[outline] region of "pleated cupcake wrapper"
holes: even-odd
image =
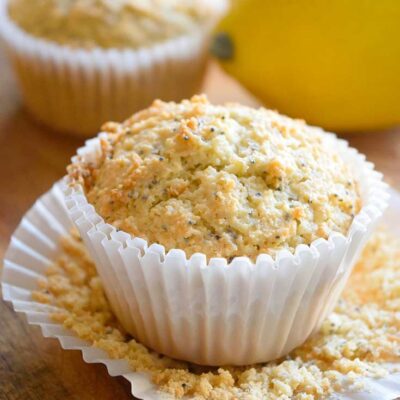
[[[59,238],[68,234],[72,226],[69,216],[64,204],[64,193],[61,184],[56,184],[51,190],[39,199],[23,219],[13,236],[5,256],[1,280],[2,294],[5,301],[11,302],[15,311],[25,314],[29,324],[39,326],[44,337],[56,338],[64,349],[81,351],[86,363],[102,363],[107,367],[108,373],[112,376],[123,376],[131,383],[132,395],[142,400],[166,400],[172,397],[158,391],[156,386],[152,383],[148,374],[132,371],[126,361],[112,359],[103,351],[94,347],[89,343],[80,339],[72,332],[65,329],[61,324],[57,323],[51,318],[51,314],[58,311],[56,307],[38,303],[32,300],[32,291],[38,289],[38,280],[46,277],[45,272],[59,254]],[[344,394],[336,394],[331,397],[332,400],[392,400],[400,395],[400,373],[394,373],[382,379],[377,380],[359,378],[356,382],[365,381],[367,386],[360,392],[348,392]],[[392,190],[391,204],[384,221],[396,234],[400,233],[400,195]]]
[[[147,245],[146,241],[115,229],[112,225],[105,223],[88,202],[80,186],[71,186],[67,177],[65,183],[66,206],[95,262],[113,310],[125,329],[141,342],[160,353],[179,359],[206,365],[244,365],[272,360],[286,354],[306,340],[312,332],[318,329],[326,316],[333,308],[342,291],[356,259],[386,206],[388,197],[386,184],[382,182],[382,177],[356,150],[349,148],[346,142],[331,136],[331,140],[354,170],[363,199],[363,207],[352,223],[347,237],[333,232],[328,240],[318,239],[309,246],[299,245],[293,254],[285,250],[278,253],[275,259],[267,255],[260,255],[255,263],[244,257],[235,258],[230,264],[223,258],[212,258],[208,263],[205,254],[195,254],[188,260],[183,250],[175,249],[165,254],[164,248],[157,244]],[[85,160],[96,161],[100,153],[100,137],[90,140],[77,153]]]
[[[8,16],[7,7],[8,0],[0,0],[0,36],[4,41],[14,67],[26,106],[37,119],[55,129],[71,133],[91,136],[97,132],[103,123],[110,120],[121,121],[140,109],[149,106],[154,99],[159,98],[166,100],[181,100],[198,92],[202,83],[207,57],[209,34],[214,22],[201,29],[196,29],[190,34],[166,41],[151,47],[135,50],[101,49],[87,50],[70,48],[36,38],[20,29]],[[224,9],[225,0],[218,0],[215,4],[217,17]]]

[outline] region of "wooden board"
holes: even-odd
[[[38,330],[27,325],[23,317],[14,313],[9,305],[0,301],[0,400],[63,400],[74,399],[78,400],[93,399],[100,400],[115,399],[122,400],[131,398],[129,385],[123,378],[110,378],[104,366],[84,364],[79,352],[61,350],[57,341],[43,338]],[[84,140],[57,134],[35,123],[24,111],[21,107],[17,90],[4,56],[0,51],[0,186],[0,257],[2,258],[10,237],[22,216],[38,196],[48,190],[54,181],[62,177],[65,171],[65,167],[76,148],[82,144]],[[394,186],[400,188],[400,128],[381,133],[347,136],[352,145],[358,148],[368,156],[386,176]],[[237,101],[253,105],[257,102],[236,83],[221,72],[215,64],[211,64],[206,79],[204,90],[214,102]]]

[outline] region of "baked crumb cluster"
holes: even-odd
[[[109,123],[102,128],[109,134],[103,141],[103,154],[97,165],[88,164],[81,160],[69,167],[69,173],[73,180],[83,184],[88,200],[105,220],[120,229],[153,243],[162,244],[167,250],[177,248],[185,250],[188,256],[200,251],[211,257],[248,256],[254,260],[260,253],[274,254],[279,249],[293,250],[298,244],[309,244],[317,238],[327,238],[332,230],[346,234],[354,216],[361,206],[355,178],[337,151],[335,137],[320,130],[266,109],[254,109],[236,104],[220,106],[210,104],[204,96],[196,96],[178,104],[155,101],[151,107],[138,113],[122,124]]]
[[[181,35],[190,33],[197,29],[215,15],[216,11],[209,0],[34,0],[10,0],[9,9],[10,16],[19,26],[30,34],[38,37],[72,47],[89,48],[95,47],[110,48],[134,48],[151,45],[158,42]]]
[[[127,360],[134,371],[148,372],[161,390],[178,399],[188,394],[199,400],[288,400],[315,400],[342,389],[344,384],[357,388],[359,376],[380,377],[387,375],[383,362],[400,362],[400,284],[400,240],[385,233],[379,233],[371,240],[357,265],[341,300],[335,310],[325,322],[320,332],[284,359],[260,365],[226,368],[204,368],[162,357],[152,352],[124,333],[111,311],[95,268],[79,236],[75,233],[62,239],[60,255],[57,261],[48,271],[47,278],[40,281],[40,290],[33,293],[34,300],[55,305],[61,309],[51,317],[83,339],[104,350],[113,358]]]

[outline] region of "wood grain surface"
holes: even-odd
[[[13,312],[10,305],[0,301],[0,399],[17,400],[41,400],[130,399],[130,386],[123,378],[110,378],[104,366],[84,364],[79,352],[61,350],[57,341],[43,338],[38,329],[28,326],[24,318]],[[83,139],[64,136],[40,126],[29,117],[22,108],[17,88],[4,56],[0,51],[0,248],[0,258],[2,258],[10,237],[20,219],[38,196],[48,190],[55,181],[63,176],[66,165],[77,147],[83,143]],[[386,176],[387,180],[394,186],[400,189],[400,128],[385,132],[345,136],[352,144],[366,154]],[[205,82],[204,90],[214,102],[237,101],[253,105],[258,103],[236,83],[221,72],[216,65],[211,64]]]

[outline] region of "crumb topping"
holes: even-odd
[[[62,239],[60,255],[54,265],[48,270],[46,278],[40,281],[40,290],[33,293],[33,300],[56,305],[60,311],[51,316],[81,338],[106,351],[112,359],[127,359],[133,371],[148,372],[159,389],[179,399],[188,394],[199,400],[288,400],[315,400],[324,398],[333,392],[342,390],[344,384],[360,388],[357,379],[361,376],[377,378],[385,376],[388,372],[384,362],[400,362],[400,284],[400,240],[383,232],[376,234],[367,246],[351,277],[341,300],[335,310],[324,323],[321,331],[285,358],[274,362],[244,367],[207,368],[169,359],[152,352],[125,333],[112,313],[95,268],[79,236],[75,233]]]
[[[327,238],[332,231],[346,234],[354,216],[360,209],[360,200],[354,176],[335,148],[335,138],[319,129],[307,126],[304,122],[288,118],[266,109],[254,109],[237,104],[213,105],[203,96],[197,96],[178,104],[155,101],[151,107],[134,115],[123,124],[109,123],[102,128],[109,134],[103,141],[103,153],[98,165],[88,164],[81,160],[69,167],[69,176],[83,184],[88,200],[105,220],[120,229],[150,242],[162,244],[168,250],[176,248],[185,250],[188,256],[200,251],[210,257],[248,256],[254,260],[260,253],[275,254],[277,250],[286,249],[293,251],[298,244],[309,244],[317,238]]]
[[[218,13],[214,4],[208,0],[34,0],[10,0],[9,13],[12,19],[23,29],[32,35],[64,45],[73,47],[86,48],[100,47],[105,48],[135,48],[151,45],[171,38],[190,33],[204,25]]]

